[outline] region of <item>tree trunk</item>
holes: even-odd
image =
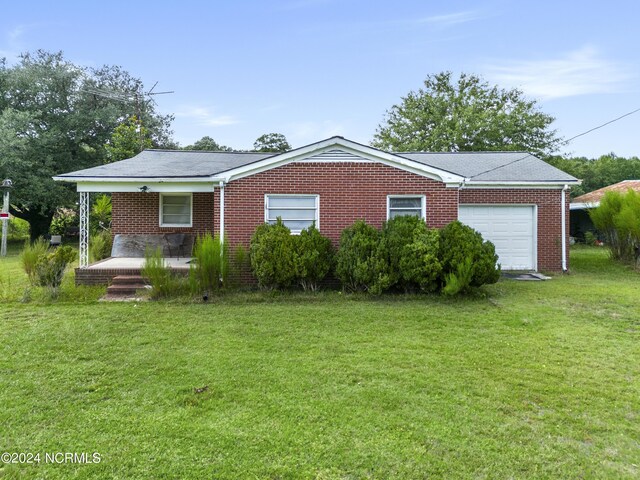
[[[30,239],[32,242],[40,237],[43,237],[48,234],[49,230],[54,214],[54,212],[48,212],[44,214],[28,211],[17,211],[10,208],[11,214],[28,222],[30,226]]]

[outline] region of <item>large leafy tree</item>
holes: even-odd
[[[185,150],[191,150],[214,151],[219,151],[228,152],[233,151],[233,148],[218,144],[211,136],[205,136],[195,142],[191,145],[184,147]]]
[[[142,82],[120,68],[106,66],[95,70],[75,65],[64,58],[62,52],[52,53],[39,50],[32,54],[23,54],[15,65],[9,67],[4,59],[0,60],[0,178],[11,178],[14,182],[10,210],[13,215],[30,223],[32,239],[47,233],[53,216],[58,207],[73,206],[78,199],[73,186],[53,181],[51,177],[61,173],[90,167],[108,162],[108,152],[105,146],[111,138],[117,126],[136,113],[148,130],[154,146],[163,146],[170,142],[170,124],[173,117],[157,115],[152,105],[145,101]]]
[[[108,162],[113,162],[134,157],[143,150],[154,146],[149,129],[148,129],[140,122],[136,116],[134,116],[116,127],[110,139],[105,145]]]
[[[277,133],[270,133],[259,136],[254,143],[254,151],[261,152],[285,152],[291,150],[292,148],[283,134]]]
[[[541,155],[548,155],[559,147],[560,140],[555,131],[549,128],[555,118],[540,111],[535,101],[527,99],[519,89],[506,90],[489,84],[475,75],[462,74],[456,81],[450,71],[427,76],[422,89],[409,92],[400,103],[391,107],[387,112],[385,121],[379,126],[372,143],[375,147],[392,151],[526,151]]]

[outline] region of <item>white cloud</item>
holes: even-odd
[[[515,61],[508,64],[501,64],[491,65],[486,68],[486,76],[491,80],[501,85],[520,88],[528,95],[542,99],[550,99],[600,93],[611,93],[620,91],[625,88],[625,83],[633,77],[629,69],[613,61],[603,58],[598,50],[590,46],[586,46],[557,58],[525,61]]]
[[[193,120],[194,124],[201,126],[210,126],[215,127],[231,125],[240,123],[239,120],[229,115],[220,115],[216,114],[206,107],[184,106],[175,111],[175,116]]]
[[[428,24],[444,28],[452,26],[477,20],[487,16],[477,11],[467,10],[469,11],[464,11],[446,14],[435,15],[415,20],[415,23]]]

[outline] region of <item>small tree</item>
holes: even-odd
[[[598,208],[592,209],[589,213],[595,227],[604,237],[613,260],[631,261],[635,259],[635,248],[640,246],[640,194],[630,189],[625,195],[619,192],[607,192],[603,197]]]
[[[325,278],[331,269],[333,262],[333,247],[330,240],[322,235],[314,225],[304,230],[297,236],[293,236],[294,252],[294,264],[296,279],[305,291],[317,291],[319,287],[319,283]]]
[[[51,253],[40,257],[36,266],[36,274],[38,281],[38,285],[48,288],[52,298],[58,297],[58,291],[63,279],[67,266],[75,260],[77,256],[76,250],[69,246],[60,246]]]

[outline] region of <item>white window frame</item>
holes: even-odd
[[[303,197],[307,198],[312,197],[315,199],[315,228],[320,231],[320,203],[318,194],[264,194],[264,217],[265,223],[269,223],[271,221],[276,219],[269,219],[269,198],[288,197]],[[299,235],[302,230],[291,230],[291,233],[295,235]],[[298,209],[295,207],[288,207],[287,210]],[[308,210],[310,207],[305,207],[303,208],[297,208],[303,210]]]
[[[394,194],[392,195],[387,195],[387,220],[391,219],[390,218],[391,208],[391,199],[400,198],[421,198],[421,212],[420,217],[422,220],[426,220],[426,196],[418,194]],[[405,210],[416,210],[413,208],[408,208]],[[402,210],[397,208],[392,209],[395,210]]]
[[[176,193],[160,193],[159,206],[159,227],[172,227],[191,228],[193,223],[193,194],[188,192]],[[189,224],[163,223],[163,212],[164,198],[171,196],[189,196]]]

